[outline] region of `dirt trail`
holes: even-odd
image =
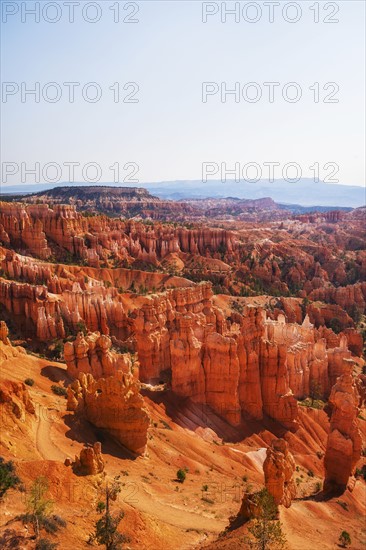
[[[55,412],[41,405],[39,405],[37,411],[36,444],[37,450],[43,459],[47,460],[64,461],[66,456],[54,443],[51,438],[51,427],[55,420]]]
[[[176,507],[169,504],[164,504],[158,501],[155,496],[150,494],[143,488],[136,496],[136,501],[133,505],[135,508],[150,515],[161,520],[161,521],[170,525],[184,529],[196,529],[200,531],[205,531],[209,533],[220,533],[225,527],[228,521],[208,517],[197,514],[182,507]]]

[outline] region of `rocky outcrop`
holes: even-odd
[[[289,374],[286,365],[286,345],[279,345],[273,342],[264,341],[261,350],[260,362],[262,375],[261,378],[261,385],[263,405],[264,412],[273,419],[277,420],[286,427],[291,429],[296,427],[296,421],[298,414],[298,407],[297,402],[289,385]]]
[[[7,346],[11,346],[10,339],[9,341],[8,335],[9,333],[8,328],[5,322],[4,321],[0,321],[0,340],[2,343],[3,344]]]
[[[23,347],[17,346],[12,346],[12,345],[8,337],[9,331],[7,326],[4,321],[0,321],[0,367],[2,362],[8,359],[15,358],[26,353]]]
[[[96,442],[91,446],[87,446],[82,449],[79,457],[75,455],[75,461],[71,463],[70,459],[66,459],[65,464],[72,467],[75,472],[81,475],[95,475],[104,472],[104,462],[101,451],[101,442]]]
[[[353,327],[354,323],[350,316],[340,306],[333,304],[324,304],[317,302],[319,303],[313,303],[308,306],[307,311],[309,315],[310,321],[317,327],[326,325],[331,327],[334,319],[336,319],[338,327],[342,330]]]
[[[272,441],[271,445],[267,450],[267,454],[263,466],[266,487],[269,493],[273,496],[274,500],[277,505],[283,505],[288,509],[291,505],[292,500],[296,497],[296,485],[293,477],[295,470],[295,462],[293,456],[289,451],[288,444],[284,439],[277,439]]]
[[[33,414],[35,413],[35,408],[33,402],[25,385],[23,382],[17,382],[10,380],[0,380],[0,406],[2,410],[0,414],[4,415],[9,414],[20,420],[25,421],[26,413]]]
[[[150,420],[143,398],[139,392],[140,384],[132,374],[119,371],[113,376],[95,380],[91,374],[80,373],[79,380],[73,382],[68,389],[68,408],[83,416],[96,427],[105,429],[116,441],[131,451],[140,455],[146,452],[147,436]]]
[[[0,278],[0,302],[6,309],[10,313],[14,316],[15,320],[20,320],[20,324],[26,322],[27,329],[31,335],[36,336],[38,340],[43,342],[58,338],[65,338],[65,331],[61,311],[60,300],[57,296],[49,294],[47,288],[43,286],[35,286],[4,280]]]
[[[332,408],[332,413],[330,423],[330,429],[324,461],[325,471],[325,477],[324,488],[326,491],[331,490],[337,490],[344,491],[354,467],[361,455],[361,448],[362,444],[360,432],[357,423],[357,416],[359,409],[360,397],[357,389],[356,382],[352,374],[352,364],[349,364],[346,372],[339,377],[336,383],[333,387],[329,398],[329,402]]]
[[[130,354],[119,354],[112,351],[112,341],[108,336],[102,335],[98,332],[85,335],[80,331],[73,342],[66,342],[64,346],[64,356],[67,367],[68,374],[73,378],[79,378],[80,373],[89,373],[96,379],[115,375],[120,370],[125,373],[129,373],[132,368],[132,359]],[[138,363],[133,362],[136,376],[138,372]]]
[[[263,510],[260,501],[258,497],[258,493],[244,493],[240,509],[238,515],[238,519],[246,521],[254,518],[258,518],[262,516]]]
[[[366,282],[361,282],[353,285],[349,285],[342,287],[322,287],[314,290],[309,294],[309,298],[314,301],[319,301],[331,304],[336,304],[346,311],[351,312],[356,304],[360,311],[364,311],[366,306]]]

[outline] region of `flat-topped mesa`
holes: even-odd
[[[283,439],[274,439],[267,451],[266,458],[263,465],[265,480],[265,484],[268,491],[273,497],[276,505],[283,505],[287,508],[291,507],[291,502],[296,496],[296,485],[293,477],[295,470],[295,462],[293,457],[289,450],[287,442]]]
[[[149,198],[160,200],[152,196],[145,188],[133,187],[123,187],[111,186],[95,185],[93,186],[62,186],[44,191],[42,191],[26,197],[25,201],[28,202],[37,201],[41,197],[46,197],[52,201],[52,199],[66,201],[72,199],[81,201],[86,200],[99,199],[103,197],[110,199],[114,197],[126,200]]]
[[[75,411],[83,416],[96,427],[105,429],[117,442],[136,454],[141,455],[145,453],[147,444],[148,430],[150,423],[150,418],[143,398],[139,392],[141,383],[130,373],[125,373],[118,371],[115,375],[95,380],[91,374],[80,373],[79,380],[74,381],[68,388],[68,408]]]
[[[67,367],[68,374],[72,377],[77,379],[81,373],[90,374],[96,379],[104,377],[113,376],[119,371],[129,373],[133,368],[136,379],[138,377],[138,363],[134,361],[134,365],[131,355],[127,353],[121,354],[112,351],[112,341],[108,336],[102,335],[98,332],[88,334],[85,336],[80,331],[73,342],[66,342],[64,346],[64,356]]]
[[[356,381],[352,374],[353,365],[353,361],[345,360],[347,371],[339,377],[333,387],[329,398],[329,402],[332,407],[332,412],[330,424],[330,429],[324,461],[325,471],[325,476],[324,489],[327,491],[338,491],[343,492],[346,488],[350,476],[355,466],[361,455],[361,450],[362,444],[361,435],[357,423],[357,416],[359,411],[360,397],[357,388]]]

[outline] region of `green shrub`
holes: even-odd
[[[339,319],[337,318],[332,318],[329,322],[329,328],[331,328],[335,334],[339,334],[342,330],[342,325]]]
[[[51,542],[50,540],[45,538],[42,538],[38,540],[35,547],[35,550],[55,550],[58,546],[58,544],[56,543]]]
[[[257,505],[260,512],[260,515],[252,520],[248,529],[248,532],[250,536],[245,538],[243,548],[271,549],[274,548],[281,549],[286,547],[286,539],[282,531],[282,525],[277,519],[277,507],[273,498],[265,488],[254,494],[254,500]]]
[[[60,359],[62,358],[63,352],[63,341],[61,340],[57,340],[59,341],[56,341],[53,347],[49,350],[49,354],[50,358],[55,360]]]
[[[4,457],[0,457],[0,500],[10,488],[14,488],[20,485],[20,481],[19,477],[15,474],[15,467],[12,461],[5,462],[3,458]]]
[[[87,333],[87,331],[85,323],[83,321],[79,321],[81,322],[76,323],[76,328],[77,332],[82,332],[84,335],[84,337]]]
[[[342,547],[345,548],[351,545],[351,538],[348,532],[344,530],[343,530],[340,535],[338,540]]]
[[[25,384],[29,386],[33,386],[34,384],[34,380],[31,378],[26,378],[24,381]]]
[[[105,503],[103,501],[99,501],[96,508],[98,513],[100,513],[104,512],[104,511],[106,507]]]
[[[214,500],[210,498],[205,495],[203,496],[202,496],[201,500],[203,500],[203,501],[208,503],[209,504],[214,504]]]
[[[49,489],[49,482],[47,478],[43,476],[41,476],[35,479],[30,489],[26,504],[27,508],[25,514],[17,517],[18,520],[20,520],[25,524],[32,524],[36,538],[37,540],[42,529],[49,533],[54,534],[61,528],[66,527],[66,522],[59,516],[55,514],[51,515],[50,513],[52,509],[53,502],[46,497]]]
[[[177,478],[180,483],[183,483],[185,481],[186,477],[186,471],[183,469],[179,469],[177,472]]]
[[[67,396],[67,392],[66,388],[56,385],[52,385],[51,388],[52,391],[55,395],[62,396],[66,397]]]

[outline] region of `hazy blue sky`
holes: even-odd
[[[137,23],[114,23],[113,1],[99,2],[101,19],[93,24],[83,20],[81,9],[89,2],[80,2],[75,8],[75,22],[69,23],[69,12],[63,1],[58,2],[61,20],[53,24],[28,15],[25,22],[21,22],[21,8],[34,6],[35,2],[1,2],[3,10],[9,12],[18,7],[20,11],[2,23],[2,80],[31,88],[39,81],[41,89],[49,81],[61,85],[62,96],[59,102],[49,103],[41,96],[39,104],[29,95],[22,104],[20,92],[2,98],[2,162],[26,163],[27,168],[38,162],[43,166],[50,162],[99,163],[103,169],[101,181],[113,181],[113,172],[107,168],[117,162],[122,166],[131,161],[139,165],[139,182],[181,179],[200,179],[202,162],[235,164],[279,162],[282,166],[289,162],[299,163],[304,177],[313,176],[308,167],[319,161],[321,179],[325,174],[322,165],[333,161],[341,167],[337,177],[342,184],[364,184],[364,148],[365,38],[364,29],[365,3],[361,1],[332,2],[325,12],[325,2],[297,2],[303,13],[297,23],[286,22],[282,13],[285,2],[275,9],[274,23],[269,23],[269,8],[258,2],[263,14],[257,23],[245,22],[242,13],[238,24],[231,15],[224,24],[219,13],[208,17],[207,23],[202,22],[202,3],[198,1],[138,2]],[[202,102],[202,82],[226,82],[229,89],[239,82],[241,87],[255,81],[264,95],[256,104],[240,99],[237,104],[231,95],[222,103],[218,92]],[[134,89],[123,90],[125,82],[138,83],[137,103],[114,103],[112,91],[107,88],[119,81],[123,95]],[[99,102],[90,104],[81,97],[81,88],[88,82],[98,82],[103,94]],[[303,92],[301,100],[293,104],[282,99],[282,87],[289,82],[296,82]],[[334,96],[339,103],[323,103],[324,97],[333,91],[333,86],[322,89],[327,82],[336,82],[340,89]],[[81,82],[75,90],[75,102],[71,105],[64,82]],[[268,102],[268,89],[263,82],[279,82],[273,103]],[[126,2],[120,2],[120,19],[135,10],[133,4],[124,11]],[[320,102],[314,102],[314,90],[308,89],[316,82],[320,83]],[[319,23],[314,23],[315,12],[309,8],[319,3]],[[8,184],[21,183],[19,174],[8,178]],[[339,19],[339,23],[323,23],[326,16]],[[247,18],[255,19],[255,6],[247,11]],[[58,15],[52,6],[46,15],[50,19]],[[294,18],[297,13],[289,7],[285,17]],[[90,6],[86,17],[93,18],[97,12]],[[63,166],[62,182],[67,178],[68,170]],[[80,170],[76,169],[76,180],[82,180]],[[34,177],[30,176],[25,181],[34,184]],[[254,91],[252,87],[247,92],[251,98]],[[249,2],[240,2],[242,9]]]

